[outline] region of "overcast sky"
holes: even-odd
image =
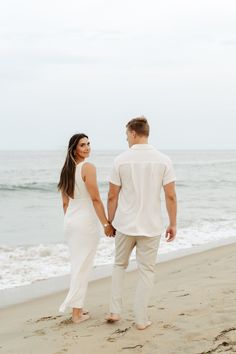
[[[57,149],[64,148],[70,136],[77,132],[84,132],[88,134],[95,149],[123,149],[126,145],[124,125],[128,120],[142,114],[148,118],[151,126],[150,142],[161,149],[236,149],[236,0],[216,0],[148,0],[144,1],[136,0],[69,0],[65,1],[57,0],[7,0],[0,3],[0,149]]]

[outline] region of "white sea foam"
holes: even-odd
[[[70,260],[67,244],[57,243],[59,244],[41,244],[36,246],[6,247],[0,247],[0,260],[2,265],[0,272],[0,289],[10,288],[18,286],[22,286],[37,281],[67,274],[70,272]],[[190,228],[183,228],[178,231],[178,236],[174,242],[170,243],[165,242],[164,235],[162,238],[159,251],[159,254],[165,254],[174,251],[186,249],[216,241],[220,241],[232,237],[236,237],[236,233],[235,222],[224,221],[218,222],[204,222]],[[114,255],[114,240],[109,238],[102,237],[100,242],[95,260],[95,266],[113,263]],[[131,258],[135,258],[134,253]]]

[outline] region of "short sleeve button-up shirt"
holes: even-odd
[[[156,150],[151,144],[135,144],[128,150],[116,157],[110,177],[110,182],[121,187],[116,213],[113,222],[114,227],[120,232],[126,235],[135,236],[146,236],[151,237],[160,235],[163,231],[163,226],[161,214],[161,190],[163,186],[176,180],[172,163],[169,157]]]

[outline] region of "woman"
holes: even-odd
[[[90,153],[90,143],[87,135],[83,134],[76,134],[71,137],[69,142],[67,154],[65,162],[61,172],[58,188],[61,192],[64,212],[64,230],[71,256],[71,279],[70,288],[67,296],[60,308],[60,312],[64,312],[67,307],[72,308],[72,319],[74,323],[79,323],[89,318],[88,312],[83,311],[83,307],[88,283],[88,279],[99,240],[100,230],[99,219],[103,226],[104,232],[107,236],[114,236],[114,230],[111,224],[109,223],[105,213],[103,204],[100,197],[96,177],[96,169],[92,164],[85,161]]]

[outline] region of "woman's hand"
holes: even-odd
[[[116,231],[112,225],[113,224],[106,224],[104,227],[104,232],[107,237],[115,237],[115,233]]]

